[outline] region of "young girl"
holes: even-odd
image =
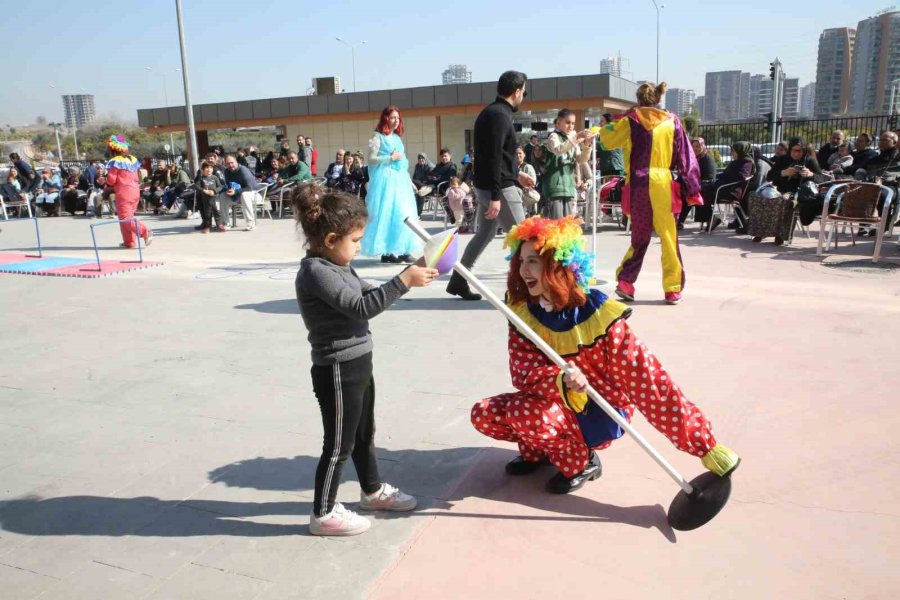
[[[586,163],[590,158],[590,145],[593,139],[587,130],[576,133],[576,115],[571,109],[561,109],[554,123],[556,129],[548,136],[546,144],[547,153],[543,157],[544,174],[542,182],[547,214],[551,218],[559,218],[574,213],[576,192],[576,172],[577,164]]]
[[[512,325],[509,329],[509,361],[513,386],[519,391],[481,400],[472,408],[471,419],[476,429],[494,439],[517,442],[521,455],[506,465],[508,474],[524,476],[548,461],[560,471],[546,483],[549,492],[563,494],[573,491],[601,475],[601,464],[593,449],[603,449],[623,433],[616,423],[588,398],[584,391],[589,384],[628,420],[637,408],[652,425],[679,449],[701,458],[704,467],[724,478],[738,466],[739,456],[715,440],[710,423],[697,407],[688,401],[652,353],[636,338],[625,321],[632,310],[588,286],[592,273],[593,256],[584,252],[581,221],[573,216],[555,221],[532,216],[510,230],[505,241],[511,252],[507,302],[513,311],[569,362],[570,370],[566,374]]]
[[[301,264],[296,280],[296,291],[301,313],[312,349],[312,385],[321,410],[324,430],[323,451],[316,471],[313,509],[309,531],[314,535],[345,536],[363,533],[371,526],[368,520],[348,510],[335,500],[344,463],[351,455],[361,486],[360,508],[367,510],[410,511],[417,505],[415,498],[380,480],[376,461],[374,441],[374,387],[371,337],[368,320],[382,312],[411,288],[429,285],[438,275],[437,270],[423,267],[423,261],[410,266],[385,284],[375,287],[361,280],[349,263],[359,251],[367,218],[366,208],[357,198],[310,183],[295,190],[292,197],[295,217],[304,231],[309,249]]]
[[[450,178],[448,189],[445,195],[444,202],[444,207],[446,211],[454,217],[453,222],[460,224],[460,233],[464,233],[468,231],[466,223],[474,217],[474,210],[469,188],[461,182],[460,177],[454,176]]]

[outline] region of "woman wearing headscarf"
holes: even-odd
[[[680,214],[684,196],[689,204],[701,204],[699,168],[683,125],[677,116],[657,107],[668,86],[663,82],[658,85],[646,83],[639,87],[636,95],[639,106],[630,110],[620,119],[598,130],[599,140],[604,149],[623,148],[627,194],[623,192],[623,210],[632,220],[631,245],[616,273],[618,281],[616,293],[625,300],[634,301],[634,284],[639,274],[653,231],[659,236],[662,252],[663,287],[666,304],[680,303],[685,278],[678,242],[676,215]],[[682,183],[677,193],[673,185],[672,169],[678,171]]]
[[[711,231],[721,224],[721,219],[713,215],[716,192],[720,186],[744,182],[748,178],[752,177],[755,169],[752,154],[752,145],[744,140],[732,144],[731,161],[712,183],[703,186],[704,205],[695,208],[695,219],[701,223],[701,231]],[[718,202],[743,202],[743,185],[734,185],[726,191],[724,198],[721,194]]]
[[[696,137],[691,140],[691,146],[696,158],[698,165],[700,174],[701,186],[710,185],[715,180],[717,172],[717,167],[715,159],[708,151],[704,138],[700,137]],[[679,230],[683,229],[684,223],[693,207],[688,203],[684,203],[679,219],[678,228]]]
[[[118,219],[122,221],[133,217],[140,198],[140,180],[138,172],[140,164],[136,158],[130,154],[128,143],[123,136],[111,135],[107,141],[107,147],[112,157],[107,166],[107,185],[113,188]],[[150,246],[153,236],[152,231],[140,222],[120,222],[120,227],[123,240],[122,246],[129,248],[136,247],[136,233],[142,237],[146,246]]]

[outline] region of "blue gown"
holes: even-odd
[[[366,201],[368,213],[368,220],[361,243],[361,254],[369,256],[415,254],[421,252],[422,242],[404,222],[404,218],[411,217],[417,219],[416,203],[411,180],[408,171],[408,163],[401,138],[395,134],[387,135],[376,133],[380,143],[376,159],[369,164],[369,185]],[[395,151],[404,156],[400,160],[390,161],[390,155]]]

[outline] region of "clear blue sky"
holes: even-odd
[[[369,42],[356,50],[357,90],[437,84],[448,63],[467,63],[475,81],[493,81],[503,70],[515,68],[535,77],[597,73],[600,59],[619,52],[629,60],[634,79],[656,79],[655,12],[651,0],[571,0],[562,11],[555,2],[528,0],[508,2],[466,0],[401,2],[331,2],[220,0],[183,0],[193,103],[304,95],[313,76],[339,75],[346,90],[352,89],[350,50],[333,38]],[[94,93],[99,114],[136,120],[136,109],[164,105],[162,78],[156,71],[167,70],[169,104],[182,103],[179,54],[174,0],[150,0],[92,4],[70,0],[35,0],[19,5],[0,22],[0,36],[7,51],[7,73],[0,88],[0,125],[33,123],[40,114],[52,121],[62,119],[61,93]],[[672,87],[692,88],[702,95],[705,71],[736,69],[763,74],[777,54],[789,77],[799,77],[802,85],[814,79],[818,36],[824,28],[850,26],[888,6],[889,0],[858,0],[788,1],[662,0],[660,76]],[[54,15],[52,27],[40,15]]]

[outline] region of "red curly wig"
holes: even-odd
[[[388,105],[382,112],[378,123],[375,130],[385,135],[389,135],[391,131],[388,121],[389,115],[396,110],[399,118],[399,125],[394,131],[395,134],[402,137],[404,133],[404,122],[400,111],[398,107],[394,105]]]
[[[541,281],[544,292],[544,297],[553,303],[554,310],[558,311],[583,306],[587,300],[584,292],[578,285],[573,273],[553,258],[553,252],[548,252],[539,253],[543,266]],[[532,296],[520,274],[521,261],[521,245],[510,260],[510,267],[507,284],[509,303],[524,302],[538,302],[537,297]],[[532,243],[527,241],[523,243]]]

